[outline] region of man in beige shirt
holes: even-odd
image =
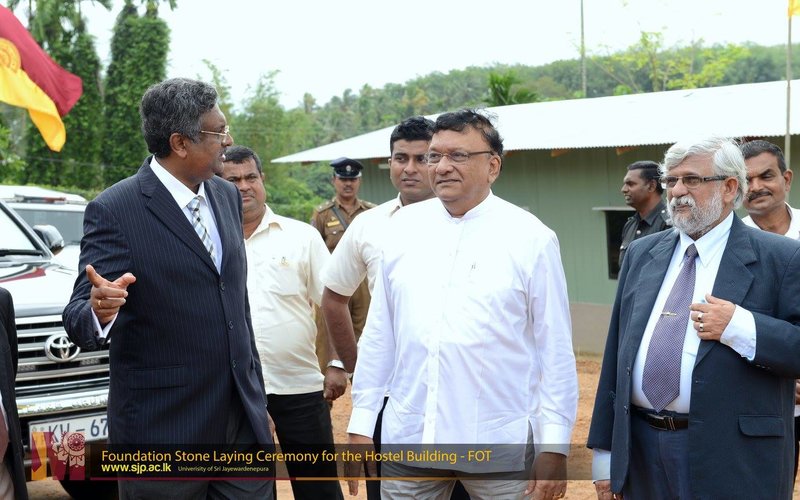
[[[334,452],[330,412],[323,393],[323,377],[319,370],[315,347],[316,330],[311,303],[319,304],[322,292],[320,273],[330,254],[316,232],[310,225],[275,214],[266,203],[266,193],[260,159],[251,149],[241,146],[227,148],[223,177],[237,186],[243,200],[243,227],[248,263],[248,290],[252,320],[265,383],[268,411],[275,424],[278,439],[284,452]],[[332,477],[331,481],[291,481],[295,499],[343,498],[338,482],[335,461],[319,461],[315,462],[286,462],[289,477]]]

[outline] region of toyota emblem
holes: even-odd
[[[74,360],[80,352],[80,347],[71,342],[67,334],[65,333],[51,335],[45,342],[44,348],[47,358],[56,363],[62,363]]]

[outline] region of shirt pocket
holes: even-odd
[[[303,283],[300,270],[297,262],[285,256],[273,257],[270,262],[264,264],[268,266],[269,274],[269,281],[265,284],[270,292],[277,295],[287,296],[291,296],[300,294]]]

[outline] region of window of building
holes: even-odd
[[[620,270],[619,261],[620,248],[622,239],[622,231],[626,221],[633,214],[633,210],[629,207],[594,207],[593,210],[603,212],[605,217],[607,266],[609,279],[617,279]]]

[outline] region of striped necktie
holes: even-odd
[[[205,225],[202,220],[199,208],[201,197],[198,195],[191,200],[187,206],[191,213],[191,217],[192,225],[195,231],[200,238],[211,258],[215,263],[215,255],[213,243]]]
[[[682,351],[690,314],[689,308],[694,291],[696,268],[695,262],[698,251],[693,243],[686,249],[683,264],[664,306],[664,310],[655,325],[646,356],[642,382],[642,390],[656,412],[660,412],[679,395]]]

